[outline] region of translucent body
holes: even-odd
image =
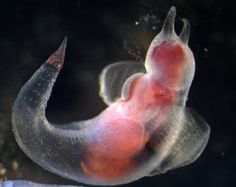
[[[14,180],[10,181],[0,182],[0,187],[79,187],[79,186],[63,185],[49,185],[36,183],[28,181],[20,180]]]
[[[46,169],[61,176],[84,183],[98,185],[114,185],[131,182],[145,176],[163,173],[167,171],[190,163],[197,159],[203,150],[208,140],[210,129],[207,123],[195,112],[185,107],[189,89],[194,75],[195,65],[193,55],[187,44],[190,30],[188,21],[184,20],[184,26],[180,36],[176,35],[174,30],[175,8],[171,8],[164,23],[162,30],[154,39],[148,51],[144,65],[133,62],[120,62],[110,65],[103,70],[100,79],[101,88],[100,94],[109,106],[97,116],[89,120],[60,125],[49,124],[45,116],[45,109],[52,90],[53,85],[63,64],[66,41],[65,39],[60,48],[40,67],[22,88],[18,95],[13,108],[12,115],[13,130],[17,141],[24,152],[34,161]]]

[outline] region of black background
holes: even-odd
[[[20,88],[59,45],[65,36],[69,37],[65,63],[55,87],[48,106],[47,115],[50,121],[57,122],[66,122],[91,118],[106,107],[98,95],[98,76],[103,67],[112,62],[122,60],[144,60],[146,51],[153,37],[159,32],[169,8],[174,5],[177,9],[176,31],[180,32],[182,25],[180,18],[185,17],[191,22],[191,28],[190,47],[194,54],[196,62],[196,74],[191,89],[187,105],[195,109],[207,120],[211,127],[211,134],[209,142],[201,157],[193,164],[166,173],[162,175],[145,178],[122,186],[158,186],[162,187],[185,186],[212,186],[219,187],[236,185],[236,167],[235,127],[236,101],[235,97],[236,91],[235,87],[236,75],[236,29],[235,25],[236,15],[232,0],[200,0],[196,1],[178,0],[174,1],[158,0],[131,0],[121,1],[101,0],[97,1],[87,0],[53,0],[49,1],[35,0],[0,0],[0,7],[0,153],[0,170],[6,168],[6,174],[0,175],[0,179],[26,179],[38,182],[62,184],[78,184],[52,174],[42,169],[25,156],[16,143],[11,129],[10,114],[14,100]],[[19,167],[11,167],[17,163]]]

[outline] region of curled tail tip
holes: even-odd
[[[59,48],[50,56],[46,62],[47,63],[52,65],[59,70],[62,68],[64,61],[65,56],[65,52],[67,44],[67,37],[65,37]]]

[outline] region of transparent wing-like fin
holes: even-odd
[[[200,156],[206,145],[208,141],[210,133],[210,128],[206,121],[195,111],[192,109],[186,108],[188,109],[184,109],[184,114],[180,131],[175,143],[170,151],[168,155],[162,162],[159,168],[159,172],[157,173],[163,173],[167,171],[168,170],[184,166],[193,162]]]
[[[123,85],[122,89],[121,94],[122,99],[126,100],[126,98],[127,100],[130,94],[130,90],[132,87],[133,82],[138,78],[144,75],[143,73],[138,73],[134,74],[127,79]]]
[[[109,105],[111,104],[121,97],[121,91],[124,84],[127,79],[131,76],[136,73],[145,73],[146,71],[144,65],[141,63],[133,61],[120,61],[122,62],[117,62],[107,66],[104,68],[100,76],[100,95],[103,99],[106,104]]]

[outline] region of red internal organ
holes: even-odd
[[[147,110],[155,111],[159,107],[165,108],[164,112],[158,115],[157,123],[156,126],[163,123],[167,118],[172,105],[176,101],[177,97],[175,92],[160,84],[161,80],[157,80],[150,78],[139,77],[132,82],[129,92],[129,97],[127,100],[118,102],[110,107],[102,113],[99,117],[100,122],[96,124],[98,130],[95,134],[95,138],[94,143],[91,143],[84,152],[84,158],[81,164],[82,169],[87,176],[104,180],[117,180],[121,177],[125,176],[127,172],[129,172],[137,165],[135,158],[144,148],[152,136],[145,129],[144,122]],[[183,70],[184,52],[181,44],[173,41],[169,42],[164,42],[160,45],[155,47],[152,54],[152,60],[154,64],[163,74],[163,79],[168,80],[167,83],[171,84],[173,80],[175,84],[178,84],[181,79],[181,74]]]
[[[175,84],[179,82],[183,74],[184,69],[184,65],[185,55],[184,50],[182,46],[183,45],[178,42],[174,41],[170,41],[166,42],[166,41],[155,47],[154,48],[151,57],[153,67],[159,71],[161,75],[161,79],[166,81],[166,83]]]
[[[143,125],[139,124],[132,120],[122,120],[118,118],[114,119],[109,123],[110,120],[105,120],[104,123],[99,131],[99,135],[95,141],[95,143],[89,146],[85,153],[85,158],[81,165],[82,168],[86,175],[97,178],[109,180],[113,180],[118,178],[123,175],[131,169],[132,169],[135,163],[133,158],[138,152],[142,150],[148,139],[148,136],[144,129]]]

